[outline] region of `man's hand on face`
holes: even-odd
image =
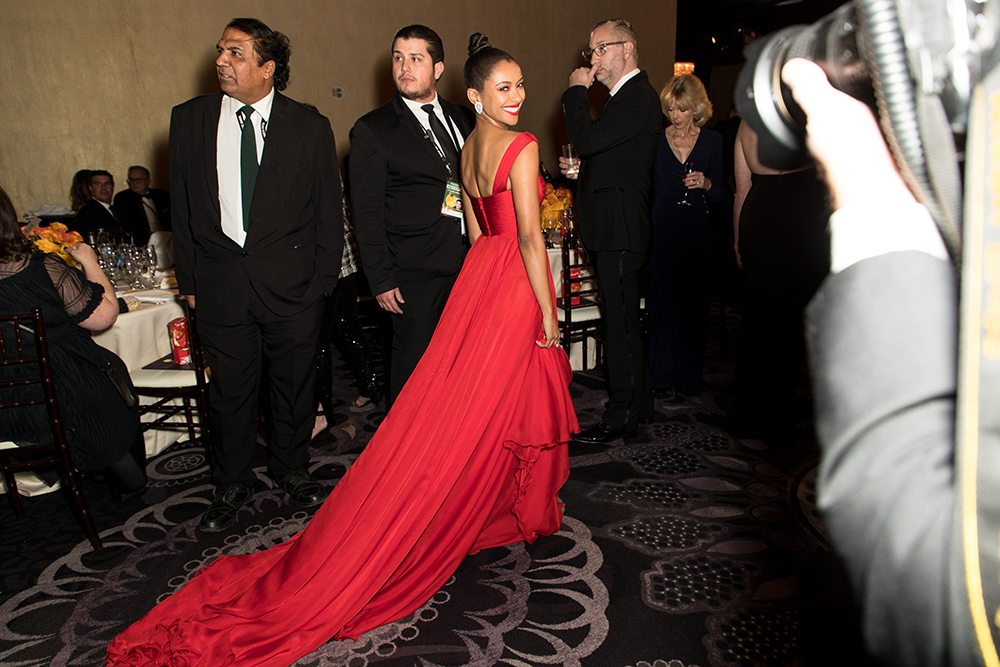
[[[594,72],[593,68],[587,67],[581,67],[572,72],[569,78],[569,86],[574,86],[581,85],[589,89],[594,80]]]

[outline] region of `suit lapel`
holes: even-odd
[[[276,91],[272,102],[272,106],[266,129],[267,130],[258,174],[255,187],[252,208],[258,205],[259,193],[279,177],[279,169],[278,165],[283,163],[281,152],[287,146],[287,142],[283,141],[287,136],[288,121],[287,119],[289,100]]]
[[[221,221],[221,213],[219,199],[219,188],[217,164],[218,130],[221,112],[222,94],[213,97],[213,103],[208,104],[203,115],[202,142],[202,148],[205,159],[204,167],[207,191],[217,214]]]
[[[447,173],[447,169],[438,153],[436,148],[432,143],[425,135],[423,126],[419,123],[414,115],[403,101],[398,94],[393,98],[394,108],[399,115],[401,124],[414,136],[423,149],[433,160],[434,164],[439,164],[442,170]]]

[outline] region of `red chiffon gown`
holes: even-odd
[[[473,201],[483,234],[471,248],[428,349],[376,434],[306,528],[284,544],[250,555],[219,557],[182,588],[122,633],[107,648],[108,665],[261,666],[285,667],[333,638],[356,638],[368,630],[410,615],[443,586],[467,554],[556,532],[562,523],[562,505],[556,497],[569,472],[566,443],[578,426],[568,387],[573,372],[562,348],[541,349],[534,342],[542,339],[541,316],[518,249],[512,193],[504,189],[513,159],[534,136],[522,133],[508,149],[498,170],[493,195]]]

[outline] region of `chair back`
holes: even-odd
[[[0,410],[22,408],[45,404],[49,423],[52,427],[54,440],[65,442],[65,434],[57,403],[44,323],[41,310],[36,307],[31,314],[4,316],[0,317],[0,367],[4,380],[0,381]],[[22,398],[13,399],[10,392],[4,390],[34,386],[40,387],[36,398],[27,399],[23,397],[31,392],[21,392]],[[26,341],[33,341],[34,353],[29,357]]]
[[[153,370],[142,368],[130,372],[137,394],[156,400],[142,402],[140,409],[143,430],[178,430],[187,432],[190,440],[197,439],[196,429],[200,429],[205,443],[209,444],[209,426],[207,416],[208,395],[206,366],[198,334],[194,308],[188,307],[186,316],[188,339],[192,360],[191,368],[182,370]]]
[[[597,345],[599,366],[602,334],[602,326],[597,284],[594,269],[585,252],[580,246],[574,228],[567,228],[562,237],[561,249],[562,267],[560,276],[562,293],[556,304],[560,319],[561,334],[564,346],[568,349],[575,342],[582,342],[583,368],[587,365],[588,338],[593,338]]]
[[[18,491],[15,473],[57,466],[83,523],[89,540],[95,549],[102,549],[102,543],[81,491],[76,472],[70,457],[64,428],[57,401],[46,332],[41,309],[35,307],[29,315],[0,316],[0,412],[45,404],[48,422],[51,428],[52,441],[27,448],[0,449],[0,467],[16,516],[23,516],[24,512]],[[36,385],[41,389],[37,393],[27,389]],[[33,342],[34,352],[29,352],[27,344]]]

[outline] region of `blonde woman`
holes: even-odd
[[[669,123],[661,137],[654,171],[652,216],[653,230],[653,249],[649,265],[649,360],[654,396],[672,398],[676,392],[691,396],[701,395],[703,382],[702,376],[708,313],[707,274],[711,225],[708,201],[719,202],[723,198],[722,135],[702,128],[712,114],[712,107],[702,83],[693,74],[681,74],[670,79],[660,93],[661,104]]]

